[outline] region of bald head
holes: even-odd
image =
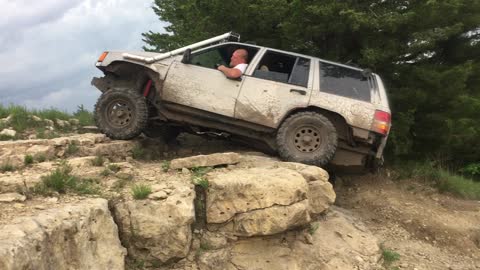
[[[246,63],[247,63],[248,59],[248,52],[244,49],[236,49],[232,55],[231,59],[230,66],[233,67],[239,64]]]

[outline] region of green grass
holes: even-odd
[[[29,128],[37,128],[42,129],[45,125],[44,121],[40,122],[34,121],[31,116],[35,115],[43,119],[48,119],[54,121],[57,119],[67,121],[72,118],[78,119],[81,125],[91,125],[94,123],[93,118],[93,114],[83,108],[82,104],[74,114],[72,114],[52,108],[48,109],[43,109],[39,110],[33,109],[28,109],[24,106],[14,105],[5,106],[0,104],[0,118],[5,118],[11,115],[12,119],[8,125],[18,132],[22,132]],[[40,135],[45,132],[44,129],[42,133],[37,131]],[[68,128],[65,128],[66,131]]]
[[[132,194],[135,200],[142,200],[147,198],[152,192],[151,187],[146,185],[140,184],[139,184],[132,187]]]
[[[121,167],[119,165],[115,164],[110,164],[106,167],[110,170],[115,173],[119,172],[121,169]]]
[[[135,145],[132,150],[132,157],[136,160],[145,160],[146,158],[146,153],[145,149],[141,146],[139,145]]]
[[[197,185],[203,187],[204,189],[208,189],[209,185],[208,179],[205,178],[205,174],[206,174],[212,170],[214,169],[211,167],[195,167],[191,169],[192,173],[191,180],[194,185]]]
[[[77,110],[73,115],[75,118],[79,120],[80,126],[89,126],[94,125],[94,122],[93,113],[90,112],[85,109],[83,105],[79,105]]]
[[[161,167],[162,167],[162,171],[164,172],[168,172],[168,171],[170,167],[170,161],[166,160],[164,162],[163,160]]]
[[[0,172],[3,173],[8,172],[12,172],[16,170],[16,167],[10,164],[10,163],[7,163],[0,165]]]
[[[76,154],[77,152],[78,154],[79,148],[76,142],[72,141],[72,142],[68,144],[66,149],[65,152],[68,156],[71,156]]]
[[[437,182],[437,186],[440,191],[453,194],[463,198],[475,200],[480,200],[480,182],[474,181],[470,179],[464,177],[460,175],[456,175],[449,172],[445,170],[441,170],[439,175],[439,179]]]
[[[35,193],[45,195],[51,194],[53,192],[57,192],[61,194],[64,194],[68,192],[71,192],[79,194],[99,194],[98,181],[95,179],[85,178],[81,178],[77,176],[71,174],[72,169],[70,165],[66,162],[62,162],[58,168],[54,171],[47,175],[41,177],[41,182],[37,183],[34,187],[32,191]]]
[[[103,156],[96,156],[91,162],[92,166],[101,167],[105,162],[105,160]]]
[[[124,188],[129,182],[133,181],[134,178],[133,175],[129,174],[118,174],[116,177],[119,179],[113,184],[112,188],[117,191]]]
[[[453,173],[453,172],[444,168],[436,166],[431,162],[416,163],[412,162],[396,168],[398,174],[397,179],[403,179],[407,178],[420,180],[431,184],[437,188],[441,192],[448,193],[467,199],[480,200],[480,183],[462,175]]]
[[[44,154],[38,154],[34,156],[34,158],[37,162],[42,163],[40,162],[45,162],[47,158],[46,157]]]
[[[28,166],[34,163],[34,157],[31,155],[26,155],[24,158],[24,165],[27,166]]]

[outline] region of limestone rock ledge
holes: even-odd
[[[108,207],[108,202],[104,199],[87,199],[79,202],[65,205],[60,208],[46,210],[35,216],[19,218],[6,225],[0,227],[0,270],[33,269],[43,270],[54,269],[87,269],[92,270],[99,269],[124,269],[124,259],[127,251],[122,247],[119,239],[117,226],[114,222]]]

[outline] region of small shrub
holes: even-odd
[[[4,173],[7,172],[12,172],[16,170],[16,167],[9,163],[5,163],[5,164],[0,165],[0,172]]]
[[[96,156],[91,162],[92,165],[98,167],[102,167],[105,162],[105,160],[103,156]]]
[[[63,163],[60,167],[48,175],[40,177],[42,181],[41,183],[48,189],[55,191],[59,193],[66,193],[67,189],[67,186],[72,185],[77,180],[72,176],[70,175],[72,168],[67,163]]]
[[[317,223],[310,223],[308,230],[308,232],[310,235],[314,235],[317,230],[318,230],[319,226],[319,224]]]
[[[120,171],[121,169],[121,167],[119,165],[115,164],[109,164],[107,168],[114,173],[116,173]]]
[[[68,156],[74,155],[75,154],[79,151],[79,147],[78,147],[77,143],[76,143],[72,141],[72,142],[68,144],[66,149],[65,152]]]
[[[112,174],[112,172],[107,168],[105,168],[100,174],[101,176],[106,177]]]
[[[203,177],[193,177],[192,180],[192,182],[196,185],[200,186],[205,189],[208,189],[209,185],[209,183],[207,179]]]
[[[13,140],[16,138],[14,137],[13,137],[6,135],[2,135],[4,134],[0,135],[0,141],[6,141]]]
[[[476,180],[480,180],[480,163],[473,163],[466,166],[460,170],[461,173],[468,177],[470,177]]]
[[[394,262],[399,260],[400,258],[400,254],[392,250],[382,247],[382,256],[385,264],[388,265],[392,264]]]
[[[28,166],[34,163],[34,157],[31,155],[26,155],[24,158],[24,162],[25,166]]]
[[[76,185],[72,187],[74,192],[78,194],[99,194],[100,190],[98,186],[99,182],[97,179],[91,178],[87,178],[83,179],[80,179],[80,180],[76,182]]]
[[[125,187],[127,184],[128,183],[132,181],[134,177],[130,174],[118,174],[117,177],[120,180],[118,180],[113,184],[112,188],[115,190],[119,190]]]
[[[99,194],[99,188],[95,185],[99,182],[94,179],[83,179],[77,176],[71,175],[72,167],[65,162],[62,162],[59,167],[48,175],[41,177],[41,182],[35,185],[32,191],[38,194],[48,194],[53,191],[63,194],[69,191],[79,194]]]
[[[161,167],[162,167],[162,171],[164,172],[168,172],[168,171],[170,167],[170,162],[166,160],[164,162],[163,160]]]
[[[140,184],[132,187],[132,194],[135,200],[142,200],[147,198],[152,192],[151,187],[146,185]]]
[[[195,167],[190,170],[193,172],[191,180],[192,180],[193,184],[203,187],[204,189],[208,189],[209,185],[209,183],[207,179],[205,178],[205,174],[209,172],[214,169],[211,167]]]

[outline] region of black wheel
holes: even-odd
[[[316,112],[301,112],[292,115],[283,122],[278,131],[276,138],[278,151],[281,158],[285,160],[320,166],[326,165],[334,156],[337,146],[337,133],[335,128],[328,118]]]
[[[103,93],[98,100],[95,106],[95,112],[94,117],[96,124],[102,132],[112,139],[122,139],[124,140],[133,138],[139,135],[146,126],[148,117],[148,111],[145,97],[139,93],[131,91],[110,90]]]
[[[159,125],[149,124],[145,127],[143,131],[144,135],[150,138],[156,138],[160,137],[164,138],[166,142],[172,141],[181,133],[181,129],[179,128],[166,125]]]

